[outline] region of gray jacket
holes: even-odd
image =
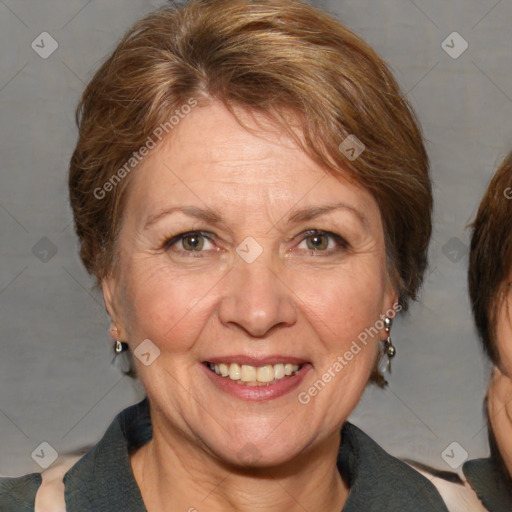
[[[464,474],[469,483],[489,512],[512,512],[512,488],[510,482],[507,482],[505,477],[502,472],[491,459],[479,459],[466,462],[463,467]]]
[[[131,471],[129,456],[153,437],[147,398],[123,411],[114,420],[101,440],[67,471],[64,477],[66,512],[146,512],[140,491]],[[389,455],[358,428],[348,422],[343,425],[337,462],[338,470],[350,487],[350,493],[342,512],[448,512],[438,492],[431,482],[406,464]],[[14,478],[0,478],[0,512],[33,512],[35,495],[42,481],[40,473],[34,473]]]

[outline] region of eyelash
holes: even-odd
[[[205,238],[213,243],[213,238],[210,233],[201,231],[187,231],[189,232],[182,233],[172,237],[166,240],[163,245],[163,249],[169,250],[178,242],[188,237],[196,236],[200,236]],[[186,253],[194,257],[202,257],[201,252],[205,251],[188,251],[180,249],[173,252]]]
[[[305,250],[309,253],[316,256],[323,255],[328,255],[339,252],[341,250],[346,250],[350,248],[350,246],[346,240],[338,234],[327,231],[315,229],[311,229],[300,234],[299,244],[308,238],[317,235],[323,235],[328,237],[335,241],[338,245],[338,247],[324,250]],[[162,249],[169,250],[177,243],[189,237],[196,236],[200,236],[205,238],[213,244],[213,237],[211,233],[202,231],[189,231],[172,237],[164,242]],[[190,251],[179,249],[174,252],[186,253],[194,257],[203,257],[201,253],[206,251]]]
[[[349,244],[344,238],[337,234],[327,231],[315,229],[311,229],[301,233],[300,238],[300,243],[301,243],[308,238],[315,235],[323,235],[334,240],[338,245],[338,247],[321,251],[308,250],[309,253],[316,255],[322,254],[323,253],[328,255],[337,252],[341,250],[345,250],[349,248]]]

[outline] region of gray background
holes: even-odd
[[[100,297],[90,292],[92,283],[79,262],[67,196],[66,180],[67,164],[75,143],[74,109],[86,81],[133,21],[164,2],[145,0],[0,0],[0,264],[0,474],[12,476],[41,470],[30,454],[45,440],[60,453],[98,440],[118,411],[143,397],[140,387],[109,364],[112,357],[107,318]],[[465,449],[471,458],[488,454],[482,408],[489,366],[481,355],[469,310],[466,285],[468,225],[497,163],[512,145],[512,3],[508,0],[345,0],[326,0],[317,3],[340,17],[343,22],[369,42],[386,59],[416,109],[424,129],[431,158],[436,200],[435,227],[430,253],[431,263],[421,301],[394,326],[394,342],[398,351],[387,391],[370,387],[351,419],[393,454],[425,461],[439,468],[450,469],[440,454],[455,440],[452,466],[463,461]],[[43,60],[30,45],[45,30],[58,42],[58,50]],[[457,60],[449,56],[440,45],[455,30],[470,46]]]

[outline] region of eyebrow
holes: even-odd
[[[329,205],[308,207],[293,211],[287,218],[287,222],[291,224],[296,224],[308,221],[325,214],[341,209],[347,210],[356,216],[366,228],[368,225],[368,220],[364,213],[352,206],[342,203]],[[168,208],[149,216],[144,226],[144,231],[164,217],[177,212],[199,219],[214,225],[222,224],[222,216],[210,208],[201,208],[194,206],[182,206],[176,207]]]
[[[288,220],[289,223],[298,223],[308,221],[325,214],[340,209],[347,210],[356,216],[365,227],[368,227],[368,219],[363,212],[354,207],[344,203],[336,203],[336,204],[321,206],[307,207],[293,212],[289,215]]]
[[[207,208],[203,209],[195,206],[184,206],[180,207],[174,207],[163,210],[155,214],[149,216],[144,226],[144,230],[148,229],[152,225],[164,217],[176,212],[183,213],[187,215],[209,223],[215,225],[220,224],[222,220],[220,215],[213,210]]]

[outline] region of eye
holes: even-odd
[[[193,231],[193,232],[182,233],[173,237],[165,243],[165,248],[173,250],[177,252],[204,252],[204,250],[208,250],[213,248],[213,244],[210,235],[202,232]]]
[[[343,238],[336,234],[324,231],[316,230],[310,230],[301,235],[302,239],[299,248],[304,248],[310,251],[327,252],[332,252],[349,246]],[[301,247],[304,243],[307,247]]]

